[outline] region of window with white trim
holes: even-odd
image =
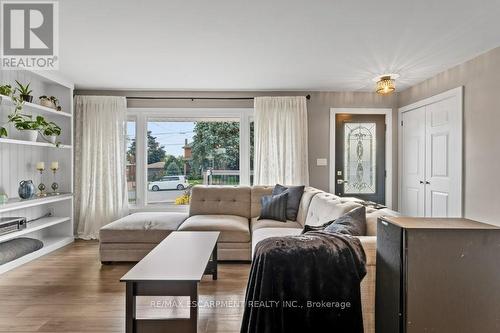
[[[251,141],[251,128],[250,124],[253,114],[253,109],[142,109],[130,108],[127,129],[127,176],[129,192],[129,202],[133,208],[152,210],[186,210],[191,186],[198,184],[237,185],[251,185]]]

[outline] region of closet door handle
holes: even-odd
[[[419,182],[420,184],[424,184],[424,181],[420,180]]]
[[[430,182],[429,181],[425,181],[425,184],[430,184]]]

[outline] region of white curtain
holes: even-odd
[[[265,185],[273,185],[277,183],[291,185],[309,185],[308,153],[307,106],[305,97],[257,97],[254,102],[255,114],[254,130],[255,146],[254,184]]]
[[[125,164],[125,143],[126,101],[125,97],[95,96],[75,96],[75,200],[77,231],[77,237],[85,239],[97,239],[101,227],[127,214],[128,210],[128,199]]]

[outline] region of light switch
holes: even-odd
[[[317,166],[327,166],[327,159],[325,158],[318,158],[317,161]]]

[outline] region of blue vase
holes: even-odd
[[[24,199],[28,199],[33,198],[36,192],[36,189],[32,181],[33,180],[24,180],[20,182],[18,192],[20,198]]]

